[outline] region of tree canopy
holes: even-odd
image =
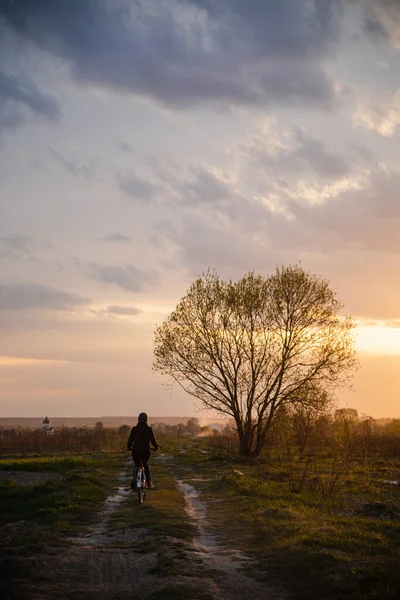
[[[277,410],[288,403],[305,402],[307,388],[324,390],[345,383],[356,365],[356,360],[352,330],[355,322],[339,315],[342,306],[325,280],[302,269],[299,265],[277,268],[274,274],[266,278],[251,272],[238,281],[223,281],[215,271],[209,271],[194,282],[174,310],[155,331],[154,368],[169,376],[191,395],[200,400],[205,407],[233,417],[239,436],[241,454],[248,456],[258,456],[266,439]]]

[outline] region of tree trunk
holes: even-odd
[[[240,438],[239,451],[239,455],[246,458],[256,458],[260,455],[262,447],[259,439],[257,439],[254,448],[253,445],[253,439],[249,435],[243,434]]]

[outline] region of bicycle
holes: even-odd
[[[146,494],[147,484],[145,469],[143,465],[143,461],[139,461],[138,466],[134,465],[134,471],[133,478],[131,484],[131,489],[137,492],[138,502],[140,504],[142,504],[144,500]],[[150,451],[155,451],[152,447]],[[158,445],[158,450],[160,447]],[[133,483],[136,482],[136,485]]]
[[[143,503],[146,493],[146,484],[147,486],[145,471],[143,464],[143,461],[139,461],[139,466],[134,466],[134,476],[133,480],[136,481],[136,490],[139,504]]]

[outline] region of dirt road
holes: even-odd
[[[207,517],[207,507],[196,486],[197,479],[189,472],[186,477],[176,478],[176,486],[184,494],[186,503],[186,516],[195,526],[196,535],[190,540],[167,537],[154,543],[151,527],[129,524],[129,515],[146,507],[138,504],[129,487],[131,467],[127,465],[120,477],[114,493],[108,497],[96,520],[85,534],[66,541],[65,545],[54,549],[46,555],[38,568],[35,580],[23,586],[20,597],[27,600],[106,600],[145,598],[151,600],[236,600],[238,595],[256,600],[284,600],[285,596],[246,574],[250,559],[219,541],[218,532],[211,532]],[[174,471],[174,457],[159,457],[172,476]],[[159,494],[160,490],[148,492],[147,502],[151,505],[151,494]]]

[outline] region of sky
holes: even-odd
[[[214,267],[222,277],[238,279],[251,269],[267,277],[277,265],[298,264],[328,280],[344,306],[343,313],[357,320],[356,340],[361,367],[355,375],[352,388],[340,391],[338,402],[374,417],[400,417],[400,2],[393,0],[7,0],[0,0],[0,416],[61,416],[130,415],[142,410],[156,416],[205,415],[191,398],[152,371],[154,329],[169,315],[195,278]]]

